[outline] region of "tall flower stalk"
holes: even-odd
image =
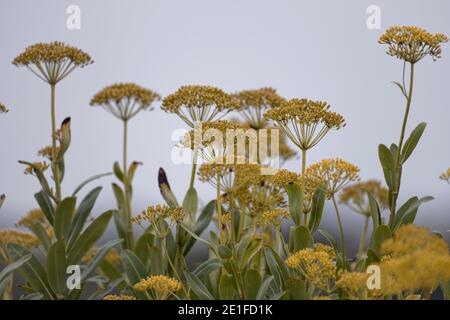
[[[111,85],[103,89],[95,95],[91,100],[91,106],[101,106],[115,117],[121,120],[123,124],[123,144],[122,157],[123,155],[122,170],[117,163],[114,169],[116,174],[122,182],[124,187],[123,193],[124,201],[122,208],[126,225],[127,234],[125,244],[127,248],[132,248],[133,244],[133,232],[131,220],[132,213],[131,198],[131,184],[138,162],[134,162],[128,167],[128,122],[138,114],[141,110],[152,110],[151,106],[155,101],[160,100],[160,96],[156,93],[150,90],[137,85],[133,83],[120,83]]]
[[[389,223],[391,226],[394,222],[402,175],[403,165],[412,153],[426,126],[424,123],[419,125],[412,133],[409,139],[405,143],[405,134],[412,103],[415,72],[415,65],[428,55],[435,61],[441,57],[441,44],[447,42],[448,38],[444,35],[440,33],[433,34],[421,28],[410,26],[396,26],[388,29],[379,39],[379,43],[388,46],[387,54],[403,61],[403,79],[402,83],[396,83],[405,98],[406,102],[405,110],[402,123],[398,145],[392,145],[390,149],[380,144],[379,153],[387,183],[389,187],[389,200],[390,214]],[[409,74],[408,87],[406,84],[406,70],[409,66]]]
[[[86,53],[74,47],[65,44],[61,42],[53,42],[49,43],[40,43],[30,46],[22,53],[11,62],[17,66],[25,66],[37,77],[50,85],[50,102],[51,124],[51,138],[52,142],[51,149],[51,166],[55,188],[55,203],[61,202],[61,188],[63,164],[58,156],[58,148],[57,143],[58,137],[56,125],[56,87],[58,83],[64,79],[76,69],[85,67],[93,62],[90,56]]]
[[[301,150],[301,173],[304,174],[306,169],[306,163],[307,151],[317,145],[326,135],[329,131],[333,129],[337,130],[345,126],[345,119],[339,114],[329,111],[330,106],[327,102],[319,101],[315,101],[307,99],[292,99],[281,104],[280,107],[269,110],[265,115],[266,119],[274,121],[285,133],[290,140]],[[303,201],[305,185],[302,181],[301,186],[301,203]],[[304,223],[306,226],[307,220],[307,216],[305,215]]]

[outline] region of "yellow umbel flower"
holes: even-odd
[[[336,266],[332,255],[324,251],[317,251],[310,248],[306,248],[295,253],[286,259],[286,265],[290,268],[298,271],[309,281],[317,287],[325,292],[329,292],[331,289],[336,276]]]
[[[450,168],[449,168],[442,174],[441,174],[439,178],[442,180],[447,181],[449,184],[450,182]]]
[[[368,299],[367,292],[367,281],[369,274],[362,272],[354,272],[344,271],[338,274],[338,279],[336,282],[336,288],[344,290],[350,299],[356,300],[359,299]]]
[[[135,297],[126,295],[108,295],[104,297],[103,300],[138,300]]]
[[[281,106],[281,104],[285,102],[285,99],[278,95],[275,89],[269,87],[265,87],[254,90],[244,90],[234,94],[233,96],[238,102],[240,106],[240,112],[251,128],[256,129],[261,129],[265,128],[267,124],[264,114],[267,110]]]
[[[356,166],[336,157],[335,159],[325,159],[307,168],[302,178],[319,183],[323,183],[326,188],[327,193],[330,195],[337,193],[349,183],[359,180],[359,168]]]
[[[164,300],[168,298],[170,294],[179,291],[183,286],[181,282],[175,279],[168,277],[164,275],[157,275],[155,276],[151,276],[141,280],[134,285],[134,289],[138,291],[143,291],[150,290],[154,293],[157,300]]]
[[[162,98],[157,93],[133,83],[118,83],[106,87],[96,94],[95,94],[90,103],[91,106],[101,106],[106,110],[116,117],[124,121],[131,119],[142,110],[151,110],[151,104],[156,101],[160,100]]]
[[[360,182],[347,187],[343,189],[340,195],[340,202],[346,205],[354,211],[361,214],[366,216],[370,216],[370,208],[368,202],[366,191],[370,193],[377,201],[379,205],[382,209],[388,208],[388,189],[382,185],[379,181],[373,180],[367,180],[369,181]]]
[[[159,219],[170,219],[174,221],[181,221],[184,216],[184,210],[180,207],[172,207],[165,205],[161,205],[157,204],[159,205],[149,206],[140,214],[137,215],[132,218],[132,221],[137,224],[141,224],[143,220],[148,222],[153,223]]]
[[[290,185],[296,184],[300,185],[301,181],[300,180],[300,175],[292,171],[291,171],[284,169],[280,169],[273,175],[268,178],[277,185],[283,188],[285,188],[289,186]]]
[[[413,294],[418,291],[425,290],[423,294],[430,294],[439,284],[450,280],[450,257],[447,243],[440,237],[431,233],[428,229],[411,225],[407,225],[399,228],[395,233],[393,238],[384,242],[381,247],[381,253],[390,257],[383,260],[380,264],[382,275],[382,291],[386,294],[395,294],[399,295],[404,293]]]
[[[412,26],[396,26],[388,29],[380,38],[378,43],[388,45],[387,54],[408,62],[415,64],[427,55],[431,56],[434,61],[441,57],[441,44],[448,41],[448,37],[440,33],[433,34],[423,29]]]
[[[17,225],[20,226],[29,227],[37,223],[44,223],[47,221],[43,212],[40,208],[36,208],[29,211],[26,216],[22,217],[18,222]]]
[[[318,144],[331,129],[339,129],[345,125],[345,120],[341,115],[329,111],[330,106],[326,102],[320,101],[314,101],[306,99],[293,99],[283,103],[280,107],[269,110],[265,114],[265,119],[275,121],[279,127],[283,129],[288,138],[297,146],[302,150],[308,150]]]
[[[268,226],[272,226],[272,225],[277,227],[280,226],[283,219],[287,219],[289,217],[289,213],[285,210],[281,208],[274,208],[276,209],[264,211],[261,215],[260,218],[260,224]]]
[[[28,248],[37,247],[40,243],[39,239],[35,236],[33,234],[11,229],[3,229],[5,230],[0,230],[0,247],[10,243],[18,244]]]
[[[173,113],[179,116],[186,124],[193,129],[197,122],[209,122],[217,119],[220,113],[225,114],[233,110],[239,109],[239,105],[235,99],[230,95],[221,90],[221,89],[209,86],[190,85],[180,87],[176,92],[164,98],[161,108],[164,111],[168,113]]]
[[[25,66],[33,72],[37,76],[44,81],[50,84],[55,84],[63,79],[77,67],[82,68],[94,62],[89,55],[81,50],[63,43],[61,42],[52,42],[50,43],[37,43],[26,48],[25,51],[15,58],[12,63],[17,66]]]
[[[0,115],[1,113],[5,113],[9,112],[9,111],[6,106],[0,103]]]

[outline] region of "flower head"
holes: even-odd
[[[197,122],[207,122],[217,120],[220,113],[225,114],[240,107],[237,101],[232,96],[217,88],[209,86],[190,85],[180,87],[177,91],[164,98],[161,108],[164,112],[177,114],[187,125],[193,128]]]
[[[388,29],[380,38],[378,43],[388,45],[387,54],[408,62],[415,64],[427,55],[431,56],[434,61],[441,57],[441,44],[448,41],[448,37],[440,33],[433,34],[423,29],[412,26],[396,26]]]
[[[370,216],[370,207],[368,202],[367,193],[368,192],[374,197],[381,208],[388,208],[388,189],[382,185],[379,181],[373,180],[368,180],[368,181],[356,183],[349,186],[343,189],[340,195],[340,202],[345,204],[354,211],[358,213],[366,216]]]
[[[11,229],[3,229],[5,230],[0,230],[0,247],[10,243],[18,244],[28,248],[37,247],[40,243],[39,239],[37,237],[30,233],[22,232],[17,230]]]
[[[284,209],[280,208],[275,208],[275,209],[264,211],[261,215],[259,219],[259,221],[261,225],[272,226],[280,226],[283,219],[287,219],[289,217],[289,213]]]
[[[326,292],[330,291],[332,284],[336,277],[336,266],[333,260],[333,256],[324,251],[311,249],[312,248],[306,248],[295,253],[286,259],[286,265],[290,268],[295,269],[301,273],[306,279],[322,290]]]
[[[254,90],[244,90],[234,94],[233,96],[238,102],[240,106],[240,113],[252,129],[261,129],[266,127],[266,120],[264,117],[264,113],[269,109],[279,107],[286,100],[278,95],[275,89],[269,87],[265,87]]]
[[[336,282],[336,288],[339,289],[344,290],[347,294],[349,298],[357,300],[358,299],[367,299],[367,280],[370,274],[363,272],[354,272],[344,271],[340,273]]]
[[[76,68],[78,67],[82,68],[94,62],[88,54],[77,48],[68,45],[64,43],[55,41],[50,43],[37,43],[26,48],[25,51],[15,58],[12,63],[17,66],[25,66],[31,70],[34,74],[44,81],[50,84],[55,84],[62,80]]]
[[[101,106],[106,110],[116,117],[125,121],[130,119],[142,110],[148,110],[153,102],[160,100],[160,96],[156,93],[150,90],[133,83],[117,83],[104,88],[93,97],[90,102],[91,106]]]
[[[44,214],[42,210],[39,208],[35,209],[33,209],[28,212],[26,216],[22,217],[18,222],[17,225],[20,226],[29,227],[37,223],[46,223],[46,219]]]
[[[329,111],[330,106],[326,102],[320,101],[314,101],[306,99],[292,99],[281,104],[281,106],[270,110],[265,113],[265,118],[276,122],[279,127],[281,127],[289,139],[302,150],[308,150],[318,144],[331,129],[339,129],[345,126],[345,121],[343,117],[336,113]]]
[[[442,180],[447,181],[450,185],[450,168],[448,168],[445,172],[441,174],[439,178]]]
[[[270,178],[269,179],[277,185],[283,188],[285,188],[289,186],[290,185],[296,184],[300,185],[300,175],[295,172],[287,170],[288,169],[279,169],[274,175],[270,176]]]
[[[137,215],[132,218],[133,222],[137,224],[141,224],[143,220],[151,223],[155,223],[158,219],[170,219],[176,222],[181,221],[184,217],[184,210],[180,207],[172,207],[165,205],[153,205],[155,206],[150,206],[140,214]]]
[[[183,286],[181,282],[175,279],[168,277],[164,275],[157,275],[155,276],[151,276],[141,280],[133,286],[135,290],[140,291],[152,290],[155,294],[155,298],[161,300],[167,299],[171,293],[174,293],[180,290]]]
[[[338,158],[334,159],[325,159],[308,167],[302,177],[303,178],[319,184],[324,184],[327,192],[329,196],[333,195],[341,190],[349,183],[359,180],[359,168],[356,166]]]
[[[382,280],[382,291],[386,294],[390,294],[413,293],[419,290],[424,290],[433,291],[439,284],[450,280],[450,256],[448,252],[448,245],[442,238],[430,232],[428,229],[416,226],[411,224],[400,227],[394,234],[393,238],[385,241],[381,246],[381,253],[390,258],[382,260],[380,267],[383,275]]]

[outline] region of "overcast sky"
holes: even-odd
[[[397,142],[405,103],[398,89],[390,82],[401,79],[401,62],[386,55],[385,48],[376,42],[383,30],[393,25],[415,25],[450,35],[450,4],[449,0],[415,1],[349,0],[345,1],[231,0],[150,1],[88,0],[1,0],[0,5],[0,100],[12,110],[0,118],[2,145],[0,191],[7,194],[7,200],[0,213],[0,226],[10,226],[22,215],[35,206],[33,195],[39,188],[33,177],[23,175],[23,167],[16,162],[20,159],[37,160],[36,153],[39,148],[50,143],[49,87],[24,68],[15,68],[10,61],[32,43],[60,40],[83,49],[95,59],[94,64],[73,73],[57,87],[57,122],[68,116],[72,117],[72,145],[66,157],[67,174],[62,190],[68,195],[80,181],[92,175],[109,171],[114,161],[121,159],[122,128],[120,122],[102,109],[89,107],[89,99],[100,89],[115,82],[134,82],[152,89],[165,96],[185,84],[203,84],[217,86],[227,91],[273,86],[286,98],[303,97],[328,101],[347,121],[347,127],[337,132],[331,132],[310,154],[308,164],[324,158],[339,156],[361,167],[361,178],[383,178],[377,156],[377,144]],[[450,45],[444,45],[442,60],[435,62],[428,58],[417,65],[415,93],[408,130],[423,120],[429,123],[423,138],[405,167],[400,201],[414,195],[433,195],[436,199],[422,208],[417,222],[442,231],[450,229],[450,186],[437,178],[450,165],[449,128],[450,74]],[[165,167],[175,193],[181,199],[189,182],[190,166],[171,163],[171,132],[185,126],[176,116],[165,114],[158,106],[155,111],[142,113],[130,122],[129,159],[144,162],[135,179],[134,211],[140,211],[147,205],[161,202],[156,180],[158,167]],[[105,187],[99,199],[96,212],[115,206],[110,184],[113,178],[106,178],[96,183]],[[367,7],[376,4],[381,10],[381,30],[370,30],[366,25]],[[76,4],[81,10],[81,30],[69,30],[66,26],[67,8]],[[344,218],[347,228],[359,233],[361,218],[345,211]],[[210,186],[197,183],[203,201],[209,201],[214,193]],[[325,222],[333,230],[334,218],[331,212],[325,216]],[[285,164],[288,168],[298,170],[300,165],[298,160]]]

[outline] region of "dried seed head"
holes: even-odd
[[[388,208],[388,189],[382,185],[379,181],[373,180],[367,180],[369,181],[360,182],[347,187],[343,189],[340,195],[340,202],[346,205],[354,210],[356,212],[368,216],[370,215],[370,209],[366,192],[368,192],[374,197],[381,208]]]

